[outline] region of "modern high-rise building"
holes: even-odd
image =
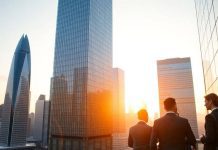
[[[53,76],[51,82],[50,100],[51,100],[50,146],[49,149],[76,149],[85,150],[94,149],[111,150],[112,146],[112,0],[103,0],[99,1],[93,0],[59,0],[58,5],[58,9],[56,33],[55,47],[54,68]]]
[[[25,145],[26,143],[26,135],[28,118],[30,89],[30,77],[31,69],[30,54],[30,50],[29,43],[27,35],[23,35],[20,40],[16,48],[13,58],[9,75],[6,92],[5,96],[2,121],[0,141],[0,145],[3,146],[10,146]]]
[[[118,68],[113,68],[113,133],[124,133],[126,131],[125,116],[125,104],[124,87],[124,74],[123,70],[122,70]]]
[[[113,132],[112,149],[114,150],[118,150],[127,148],[127,142],[128,134],[126,134],[126,130],[125,109],[125,105],[124,86],[124,71],[118,68],[113,68]]]
[[[49,145],[48,144],[48,132],[49,114],[49,110],[50,102],[45,100],[45,95],[40,95],[36,103],[35,108],[35,114],[34,129],[33,136],[35,140],[40,141],[43,146]]]
[[[212,92],[218,94],[218,41],[218,1],[216,0],[195,0],[196,15],[199,39],[200,49],[202,61],[203,72],[205,88],[205,95],[210,93]],[[197,107],[198,121],[199,133],[202,134],[204,133],[204,128],[205,116],[207,113],[206,109],[204,105],[204,101],[203,94],[202,99],[200,99],[197,103]]]
[[[206,94],[213,92],[218,94],[218,52],[218,1],[216,0],[195,0],[196,13],[198,29],[199,36],[199,40],[201,53],[203,69],[204,73],[205,91]]]
[[[159,92],[160,117],[161,115],[162,117],[165,113],[163,102],[167,97],[172,97],[176,99],[177,104],[178,112],[181,117],[183,117],[187,118],[190,124],[196,138],[198,138],[197,118],[196,113],[195,100],[193,84],[191,62],[190,58],[186,57],[188,58],[176,58],[161,60],[157,61],[158,82]]]

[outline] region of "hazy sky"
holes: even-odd
[[[202,102],[197,104],[203,104],[203,100],[204,91],[200,53],[198,39],[195,11],[194,0],[113,0],[113,66],[123,69],[125,72],[126,98],[127,108],[131,106],[135,109],[145,104],[152,113],[159,110],[158,101],[157,74],[156,65],[156,60],[177,57],[191,57],[194,81],[194,87],[196,99]],[[57,8],[57,0],[1,0],[0,3],[0,103],[3,103],[10,66],[14,51],[21,36],[24,33],[28,35],[30,44],[32,69],[31,78],[31,107],[30,111],[34,111],[35,102],[40,94],[46,94],[46,98],[49,99],[50,85],[50,80],[53,70],[54,45]]]

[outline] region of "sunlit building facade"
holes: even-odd
[[[126,134],[126,130],[125,109],[125,100],[124,91],[125,93],[124,84],[124,71],[119,68],[113,68],[112,74],[113,80],[113,126],[112,145],[112,149],[115,150],[123,150],[129,146],[127,144],[128,134]]]
[[[7,86],[4,103],[2,118],[1,132],[0,141],[0,146],[7,146],[11,147],[21,145],[25,145],[26,143],[27,127],[28,119],[30,88],[30,74],[31,70],[30,55],[30,50],[28,38],[26,35],[23,35],[20,40],[16,48],[13,58],[10,70]]]
[[[162,116],[166,113],[164,109],[163,102],[167,97],[172,97],[176,99],[178,111],[179,115],[188,119],[192,129],[196,138],[199,137],[198,135],[197,120],[195,102],[193,83],[192,74],[191,62],[190,58],[171,58],[173,59],[169,59],[161,60],[157,61],[158,82],[159,92],[160,117],[161,116]]]
[[[88,150],[94,149],[111,150],[112,146],[112,0],[103,0],[99,1],[93,0],[59,0],[58,5],[58,9],[56,33],[55,47],[54,68],[53,76],[51,82],[51,89],[50,93],[51,107],[50,138],[50,149],[54,150],[63,149],[73,149]]]

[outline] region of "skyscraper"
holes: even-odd
[[[218,1],[216,0],[207,0],[209,1],[203,0],[195,0],[196,13],[198,29],[199,37],[200,48],[201,52],[203,69],[204,73],[205,91],[206,94],[211,93],[211,92],[218,93],[218,52]]]
[[[178,111],[179,115],[188,119],[193,131],[196,138],[199,137],[198,135],[197,120],[195,102],[193,83],[192,75],[192,71],[190,58],[186,57],[188,58],[176,58],[161,60],[158,61],[157,64],[159,95],[160,112],[160,116],[164,116],[165,112],[163,105],[163,101],[168,97],[172,97],[176,99]]]
[[[45,100],[45,95],[40,95],[36,103],[35,110],[35,114],[34,129],[34,133],[33,135],[35,140],[40,141],[43,146],[46,146],[48,143],[48,131],[49,111],[50,102]]]
[[[112,0],[103,0],[99,1],[93,0],[59,0],[58,9],[55,46],[54,70],[51,82],[51,90],[50,94],[51,106],[50,146],[50,149],[82,149],[86,150],[91,149],[111,149],[112,133],[112,49]]]
[[[218,94],[218,41],[218,1],[216,0],[195,0],[196,15],[199,38],[200,49],[202,62],[204,80],[205,88],[205,95],[210,93],[213,92]],[[204,133],[204,128],[205,116],[207,113],[206,109],[204,105],[204,99],[202,94],[202,99],[200,99],[197,103],[198,125],[199,129],[199,133],[202,134]]]
[[[9,75],[7,86],[4,103],[2,122],[1,130],[0,143],[1,146],[11,146],[24,145],[26,142],[26,136],[28,117],[29,102],[30,84],[30,74],[31,70],[30,57],[30,50],[29,43],[27,35],[23,35],[20,40],[16,48],[13,58]]]
[[[127,148],[128,135],[126,132],[125,108],[124,83],[124,71],[118,68],[113,68],[113,132],[112,149],[115,150],[119,150]]]

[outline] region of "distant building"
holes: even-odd
[[[34,117],[34,113],[30,113],[28,117],[28,121],[27,134],[27,138],[33,137],[33,130],[35,118]]]
[[[117,68],[113,68],[113,133],[124,133],[126,131],[125,114],[125,107],[124,84],[124,73],[121,69]]]
[[[20,145],[25,145],[26,143],[26,135],[28,119],[29,104],[30,88],[30,72],[31,74],[30,50],[29,43],[27,35],[23,35],[20,40],[15,51],[11,66],[11,69],[9,74],[7,86],[4,103],[4,106],[2,114],[2,123],[0,133],[1,131],[0,142],[0,146],[7,146],[12,147]]]
[[[127,144],[128,134],[126,134],[126,129],[125,110],[125,100],[124,93],[124,73],[121,69],[117,68],[113,68],[113,126],[112,145],[112,149],[115,150],[122,150],[128,147]]]
[[[0,106],[0,128],[1,130],[2,117],[3,105],[2,103]],[[0,134],[0,136],[1,136],[1,135]]]
[[[165,112],[163,105],[163,101],[168,97],[172,97],[176,99],[179,115],[188,119],[193,131],[196,138],[198,138],[197,118],[196,113],[195,101],[193,84],[192,73],[191,62],[190,58],[171,58],[173,59],[169,59],[161,60],[157,61],[157,65],[159,94],[160,114],[160,116],[164,116]]]
[[[49,117],[49,112],[50,102],[45,100],[45,95],[40,95],[36,103],[35,108],[35,117],[34,128],[34,132],[33,136],[35,140],[40,141],[40,143],[44,146],[48,145],[48,133]]]

